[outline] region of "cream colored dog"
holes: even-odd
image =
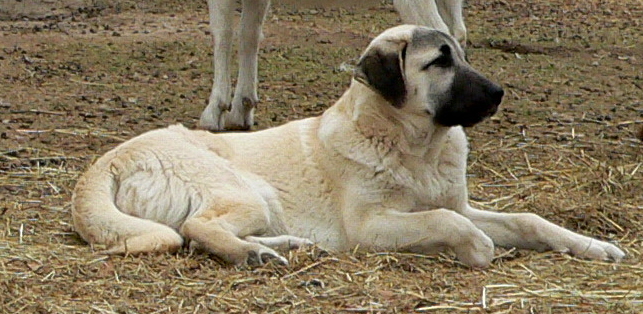
[[[315,242],[321,247],[333,251],[349,250],[358,246],[363,249],[431,253],[451,249],[463,263],[476,267],[486,267],[493,258],[494,244],[509,247],[564,251],[584,258],[620,260],[625,254],[614,245],[571,232],[532,214],[512,214],[488,212],[472,208],[468,203],[466,176],[467,142],[462,126],[471,126],[496,112],[504,91],[469,66],[458,43],[451,36],[428,28],[405,25],[389,29],[374,39],[361,57],[349,88],[339,100],[321,116],[292,122],[279,127],[252,133],[213,134],[203,131],[190,131],[179,125],[150,132],[122,144],[98,160],[79,180],[73,198],[73,220],[76,231],[89,243],[107,245],[107,253],[131,253],[178,250],[188,240],[234,264],[260,264],[271,258],[288,262],[271,248],[279,245],[297,246]]]

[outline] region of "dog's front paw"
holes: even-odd
[[[610,260],[618,262],[623,259],[626,255],[623,251],[613,244],[584,236],[568,248],[560,250],[558,251],[566,251],[578,257],[596,260]]]
[[[485,268],[490,264],[494,256],[494,245],[492,239],[479,229],[474,228],[457,244],[453,248],[459,261],[473,268]]]

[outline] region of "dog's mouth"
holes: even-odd
[[[464,118],[460,124],[460,125],[464,127],[471,127],[477,124],[494,115],[498,110],[498,106],[492,106],[477,116],[477,119],[474,115],[472,118],[468,119]]]
[[[450,104],[445,105],[437,111],[434,117],[435,123],[445,126],[453,126],[460,125],[464,127],[471,127],[494,115],[498,111],[499,103],[490,103],[485,105],[473,105],[461,107],[459,108]]]
[[[499,106],[500,105],[495,105],[488,107],[487,110],[482,113],[482,120],[486,119],[494,115],[498,112]]]
[[[464,125],[463,123],[463,127],[470,127],[489,118],[495,114],[498,110],[498,105],[495,105],[490,107],[480,115],[480,117],[479,121],[476,122],[469,125]]]

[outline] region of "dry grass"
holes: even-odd
[[[467,23],[472,43],[469,52],[473,64],[507,87],[503,110],[494,118],[468,131],[471,141],[469,190],[475,206],[488,210],[535,213],[575,231],[618,243],[630,257],[619,264],[577,259],[561,253],[497,249],[497,257],[490,269],[474,270],[462,266],[449,255],[429,256],[394,253],[324,253],[316,248],[286,253],[292,265],[239,269],[223,265],[212,256],[184,251],[172,255],[98,256],[73,232],[69,215],[69,198],[78,175],[98,156],[121,141],[147,130],[179,121],[193,126],[209,92],[210,66],[205,6],[200,2],[182,2],[175,16],[161,8],[173,7],[173,2],[158,0],[144,8],[125,6],[46,21],[13,21],[0,24],[0,158],[0,313],[185,313],[208,312],[253,313],[293,312],[298,313],[405,313],[409,312],[572,313],[643,313],[643,144],[636,136],[643,123],[643,36],[643,5],[637,0],[616,3],[593,0],[579,4],[558,0],[549,5],[533,0],[513,3],[469,0]],[[397,20],[389,5],[379,9],[300,11],[277,5],[268,24],[262,53],[261,104],[258,113],[259,128],[320,112],[344,90],[349,75],[338,70],[340,64],[354,58],[372,36]]]

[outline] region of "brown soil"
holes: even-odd
[[[422,256],[403,254],[320,254],[315,249],[289,253],[290,268],[273,265],[254,269],[233,269],[206,255],[192,255],[186,250],[173,255],[99,257],[73,232],[69,212],[70,195],[77,177],[96,157],[123,141],[148,130],[180,122],[193,128],[209,96],[212,78],[210,38],[205,1],[154,0],[141,3],[130,1],[54,1],[22,0],[0,7],[0,82],[0,312],[50,313],[254,312],[395,312],[428,311],[450,313],[455,311],[607,313],[643,311],[643,266],[641,262],[643,217],[643,4],[640,0],[468,1],[465,9],[469,38],[468,55],[472,65],[503,85],[507,93],[499,114],[467,131],[471,141],[469,190],[475,206],[490,210],[535,213],[571,229],[617,243],[629,253],[629,259],[620,264],[583,261],[564,254],[497,249],[498,258],[487,271],[462,268],[451,256]],[[334,102],[347,86],[351,75],[342,68],[352,63],[373,36],[399,22],[391,5],[371,1],[359,8],[349,6],[356,1],[343,1],[342,7],[294,6],[289,2],[275,4],[265,26],[260,59],[260,102],[255,130],[318,114]]]

